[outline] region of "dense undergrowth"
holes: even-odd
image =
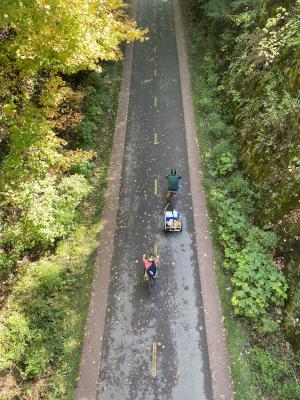
[[[5,296],[5,303],[0,315],[1,326],[0,337],[0,367],[3,372],[0,377],[0,399],[74,399],[74,386],[77,374],[92,278],[93,266],[95,261],[97,236],[101,229],[101,215],[113,136],[121,69],[121,65],[107,65],[100,74],[95,72],[87,73],[76,83],[77,88],[87,94],[80,107],[83,117],[75,132],[78,141],[85,149],[94,149],[94,158],[75,166],[74,174],[84,177],[83,188],[88,196],[75,215],[70,215],[72,226],[67,237],[59,242],[35,261],[28,258],[23,258]]]
[[[215,243],[223,251],[216,250],[218,262],[218,274],[232,365],[232,372],[237,399],[243,400],[262,399],[295,399],[300,397],[300,386],[297,380],[300,366],[297,343],[299,336],[299,301],[296,297],[299,291],[297,229],[299,209],[299,128],[297,124],[300,104],[296,83],[299,78],[295,69],[299,62],[299,2],[294,2],[242,1],[203,0],[185,5],[189,17],[190,49],[193,74],[194,97],[205,178],[204,182],[208,197]]]

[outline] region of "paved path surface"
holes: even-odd
[[[111,274],[108,296],[105,328],[103,340],[98,400],[196,400],[212,399],[211,379],[208,356],[194,228],[183,113],[174,26],[172,1],[140,0],[138,6],[138,24],[149,28],[150,41],[135,45],[128,115],[125,157]],[[183,233],[166,234],[162,232],[164,200],[166,185],[165,174],[174,166],[182,176],[182,183],[176,208],[183,213]],[[157,247],[161,259],[158,281],[149,299],[147,292],[147,285],[142,276],[143,266],[141,260],[142,254]]]

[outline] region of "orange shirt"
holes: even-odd
[[[158,264],[159,262],[159,256],[155,256],[157,257],[152,261],[150,261],[145,257],[147,256],[143,255],[143,259],[144,265],[146,269],[147,270],[151,265],[153,261],[157,267]]]

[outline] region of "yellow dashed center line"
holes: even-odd
[[[158,253],[158,245],[156,241],[154,244],[154,250],[153,248],[154,252],[154,255],[157,255]]]
[[[156,196],[158,192],[158,182],[157,178],[155,178],[154,183],[154,192]]]
[[[152,377],[155,378],[157,374],[157,342],[153,342],[152,347]]]
[[[154,106],[156,109],[157,105],[157,98],[155,95],[154,100]]]
[[[157,49],[155,45],[154,49],[154,53],[156,53]]]
[[[158,70],[154,69],[154,77],[158,76],[157,75],[157,71]]]
[[[154,132],[154,143],[155,145],[159,144],[158,140],[158,136],[156,132]]]

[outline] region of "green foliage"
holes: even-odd
[[[246,240],[246,246],[241,250],[237,256],[237,268],[233,275],[232,280],[234,287],[232,302],[236,314],[245,316],[256,320],[267,313],[268,309],[271,305],[282,306],[287,296],[287,283],[282,273],[279,272],[274,264],[271,253],[267,249],[274,247],[276,242],[276,235],[254,228],[249,233]]]
[[[11,367],[14,363],[20,359],[24,353],[26,349],[26,343],[31,338],[31,334],[27,318],[23,315],[17,311],[13,311],[6,316],[8,317],[4,320],[3,314],[0,323],[0,370],[2,371],[6,369]]]
[[[232,280],[233,290],[232,303],[236,313],[256,321],[268,312],[271,306],[281,306],[287,297],[287,283],[282,273],[278,271],[273,261],[273,251],[276,245],[276,237],[271,233],[258,228],[253,228],[252,221],[261,200],[261,194],[257,192],[257,186],[252,186],[248,179],[236,170],[239,165],[239,156],[243,155],[241,160],[244,164],[248,153],[248,147],[243,154],[239,145],[249,141],[253,149],[256,138],[260,137],[256,150],[260,163],[262,155],[266,156],[266,147],[269,146],[271,155],[273,143],[271,135],[266,137],[266,131],[270,130],[270,126],[284,126],[287,109],[293,112],[296,104],[290,96],[284,96],[280,104],[280,108],[274,108],[274,101],[267,106],[267,99],[264,107],[265,113],[248,122],[247,126],[238,132],[224,121],[224,112],[220,96],[224,91],[224,83],[218,88],[219,79],[210,47],[217,47],[214,43],[203,46],[208,41],[201,31],[198,35],[195,29],[193,39],[192,53],[197,60],[199,52],[201,57],[195,67],[196,83],[195,88],[196,94],[196,104],[201,114],[201,131],[205,130],[206,134],[214,144],[204,154],[203,158],[207,173],[211,178],[207,181],[209,193],[209,199],[217,214],[219,224],[218,229],[219,237],[224,249],[224,268],[233,272]],[[243,7],[251,5],[241,2],[234,2],[231,7],[236,10],[241,10],[241,14],[235,15],[233,21],[242,29],[249,30],[254,22],[253,10],[247,10]],[[243,104],[235,124],[239,128],[239,118],[243,115],[249,119],[249,112],[248,103],[244,104],[238,86],[229,88],[236,92],[235,101],[239,106]],[[235,69],[237,64],[233,59],[229,67],[230,74],[236,73]],[[219,10],[215,2],[207,1],[205,8],[214,7],[215,11]],[[261,107],[261,103],[249,100],[249,104],[257,110]],[[267,95],[274,96],[273,86],[269,85],[266,90]],[[211,129],[211,125],[222,127],[217,134]],[[225,35],[223,40],[229,40],[230,36]],[[241,33],[242,41],[248,40]],[[240,75],[236,74],[236,83],[238,78],[240,83]],[[276,200],[275,195],[271,194],[272,199]],[[270,114],[266,119],[267,109]],[[212,35],[207,35],[209,41]],[[258,161],[255,157],[255,167]],[[268,164],[267,160],[262,165]],[[238,63],[243,60],[242,56]]]
[[[262,321],[262,325],[260,331],[263,333],[272,333],[276,332],[279,326],[279,323],[272,320],[273,319],[267,318],[263,318]]]
[[[238,16],[239,15],[242,15],[244,20],[249,20],[249,17],[246,15],[253,12],[252,9],[253,8],[256,6],[257,2],[257,0],[234,0],[230,2],[230,6],[231,10],[235,12],[239,12]],[[250,7],[250,11],[249,9]]]
[[[237,147],[231,142],[225,139],[221,139],[212,149],[205,154],[205,159],[208,165],[210,174],[213,176],[223,176],[233,172],[237,165],[237,156],[236,158],[237,151]]]
[[[300,366],[298,361],[298,363],[290,359],[284,359],[272,353],[263,350],[258,347],[253,347],[250,352],[249,358],[255,372],[255,376],[257,383],[270,398],[278,400],[285,399],[290,400],[294,400],[300,397],[300,388],[297,382],[295,374],[295,369]]]
[[[81,110],[84,115],[84,117],[81,122],[77,126],[75,131],[76,137],[76,145],[88,150],[93,148],[93,144],[95,141],[95,136],[98,132],[98,128],[107,112],[110,112],[111,102],[111,98],[115,82],[113,82],[111,76],[106,72],[107,70],[105,66],[101,74],[93,72],[88,76],[84,86],[82,90],[87,94],[81,105]]]
[[[79,174],[83,176],[87,179],[91,178],[96,164],[95,163],[94,161],[85,161],[73,167],[72,170],[73,173]]]
[[[224,53],[228,60],[228,68],[223,75],[222,85],[224,98],[228,104],[228,109],[232,110],[232,117],[238,130],[238,139],[241,146],[242,160],[251,179],[256,185],[256,189],[259,193],[258,202],[262,216],[266,222],[270,219],[275,222],[298,207],[300,194],[299,187],[299,170],[294,161],[300,151],[299,118],[299,92],[295,89],[299,83],[298,55],[300,46],[299,38],[300,3],[292,1],[288,4],[278,2],[275,6],[261,4],[261,10],[257,8],[235,15],[233,19],[241,31],[239,35],[235,37],[236,43],[234,50],[225,43]],[[268,18],[266,9],[270,11]],[[252,25],[256,18],[256,26]],[[263,16],[259,13],[263,10]]]
[[[230,198],[238,198],[241,209],[248,215],[254,214],[255,209],[254,205],[255,199],[255,193],[249,182],[240,172],[236,172],[222,180],[218,180],[218,188]]]
[[[213,189],[209,192],[210,200],[217,211],[218,219],[220,224],[218,227],[219,238],[224,248],[225,261],[224,262],[224,268],[228,270],[235,270],[236,266],[236,260],[242,238],[245,237],[250,227],[246,214],[241,205],[237,200],[232,197],[229,197],[229,193],[227,193],[223,186],[221,189]]]
[[[99,222],[102,209],[114,127],[114,119],[116,114],[119,79],[114,78],[119,69],[109,67],[102,76],[97,77],[98,81],[110,82],[109,95],[105,100],[106,107],[102,119],[97,122],[98,135],[94,137],[93,147],[96,151],[95,161],[84,160],[72,167],[72,173],[55,176],[48,174],[42,179],[23,182],[17,194],[15,190],[10,191],[9,203],[7,198],[6,206],[14,204],[15,213],[22,209],[21,218],[16,219],[15,223],[20,229],[20,233],[15,229],[10,230],[12,236],[7,241],[3,255],[12,258],[10,251],[16,252],[17,243],[26,243],[34,240],[37,246],[29,249],[37,260],[33,262],[27,257],[21,258],[21,251],[15,259],[21,267],[21,271],[14,271],[14,277],[8,279],[9,288],[5,302],[0,314],[0,361],[1,379],[0,398],[8,393],[10,397],[61,400],[73,400],[80,357],[96,251],[96,242],[101,226]],[[81,81],[82,90],[87,94],[86,101],[93,102],[88,96],[98,96],[98,92],[84,89],[88,86],[92,87],[94,80],[87,77]],[[54,239],[55,243],[51,252],[41,253],[41,245],[48,249]],[[8,223],[4,212],[0,217]],[[89,195],[82,207],[82,199]],[[89,183],[82,175],[90,177]],[[63,235],[65,239],[59,240],[59,235]],[[3,230],[8,236],[8,229]],[[40,253],[35,253],[36,248]]]
[[[300,317],[300,287],[299,282],[293,290],[289,297],[289,302],[286,309],[286,314],[284,324],[285,332],[289,340],[294,346],[296,350],[299,350],[300,345],[299,341],[300,333],[300,323],[299,325]]]
[[[287,283],[297,287],[299,279],[295,269],[299,262],[296,240],[299,236],[299,171],[297,159],[299,152],[299,47],[299,1],[275,1],[238,0],[226,2],[226,12],[222,0],[216,1],[203,0],[193,2],[190,28],[192,43],[191,47],[194,95],[199,138],[204,168],[204,185],[207,191],[213,230],[216,242],[222,244],[222,252],[217,246],[216,252],[220,259],[216,267],[219,276],[227,336],[232,362],[232,375],[234,379],[236,400],[285,399],[299,398],[299,383],[293,378],[299,365],[294,364],[292,351],[286,356],[285,338],[281,326],[284,316],[283,305],[289,297],[286,319],[286,330],[290,342],[298,349],[299,336],[298,321],[299,313],[298,290],[288,290]],[[288,280],[283,271],[287,272],[286,258],[277,258],[278,254],[286,256],[287,250],[294,270],[293,280]],[[249,349],[258,342],[267,348],[255,357],[253,352],[250,360]],[[284,362],[276,369],[277,360]],[[277,350],[276,355],[269,349],[273,347]]]
[[[204,11],[206,16],[213,18],[222,18],[227,16],[229,10],[228,10],[226,2],[221,2],[218,0],[209,0],[202,5],[202,7]]]
[[[6,200],[9,204],[11,209],[16,209],[15,214],[18,215],[18,210],[22,210],[18,219],[14,222],[9,218],[3,225],[3,234],[1,238],[1,243],[4,249],[10,249],[10,260],[21,253],[24,249],[30,249],[38,246],[42,248],[47,248],[58,239],[67,235],[74,226],[76,219],[77,207],[90,190],[89,186],[85,178],[81,175],[64,176],[59,181],[56,177],[48,175],[42,180],[21,184],[18,192],[12,191],[7,195]],[[2,261],[7,272],[9,265],[8,257],[9,253],[2,252]],[[9,266],[13,266],[12,262]]]
[[[260,41],[258,45],[258,55],[263,58],[266,66],[275,61],[278,56],[285,56],[281,53],[289,51],[289,49],[300,45],[299,31],[300,15],[296,13],[292,17],[285,7],[278,7],[276,10],[276,15],[268,19],[265,26],[262,30],[262,33]]]
[[[84,119],[84,120],[80,122],[76,129],[76,133],[78,136],[78,140],[79,144],[81,141],[83,148],[87,149],[91,149],[94,139],[94,137],[97,132],[97,125],[91,121],[87,119]]]
[[[3,350],[1,354],[1,370],[13,368],[15,364],[20,364],[20,372],[23,379],[34,378],[45,374],[53,362],[57,362],[64,357],[65,351],[69,338],[73,341],[70,330],[75,329],[78,318],[72,304],[74,298],[69,291],[81,281],[80,276],[85,273],[87,266],[83,261],[91,249],[87,246],[82,246],[87,234],[86,229],[80,229],[74,235],[75,242],[70,242],[69,258],[59,262],[59,257],[68,255],[60,253],[59,248],[57,256],[43,259],[37,263],[31,265],[15,287],[8,303],[8,307],[2,315],[0,343]],[[76,348],[80,345],[77,339]]]

